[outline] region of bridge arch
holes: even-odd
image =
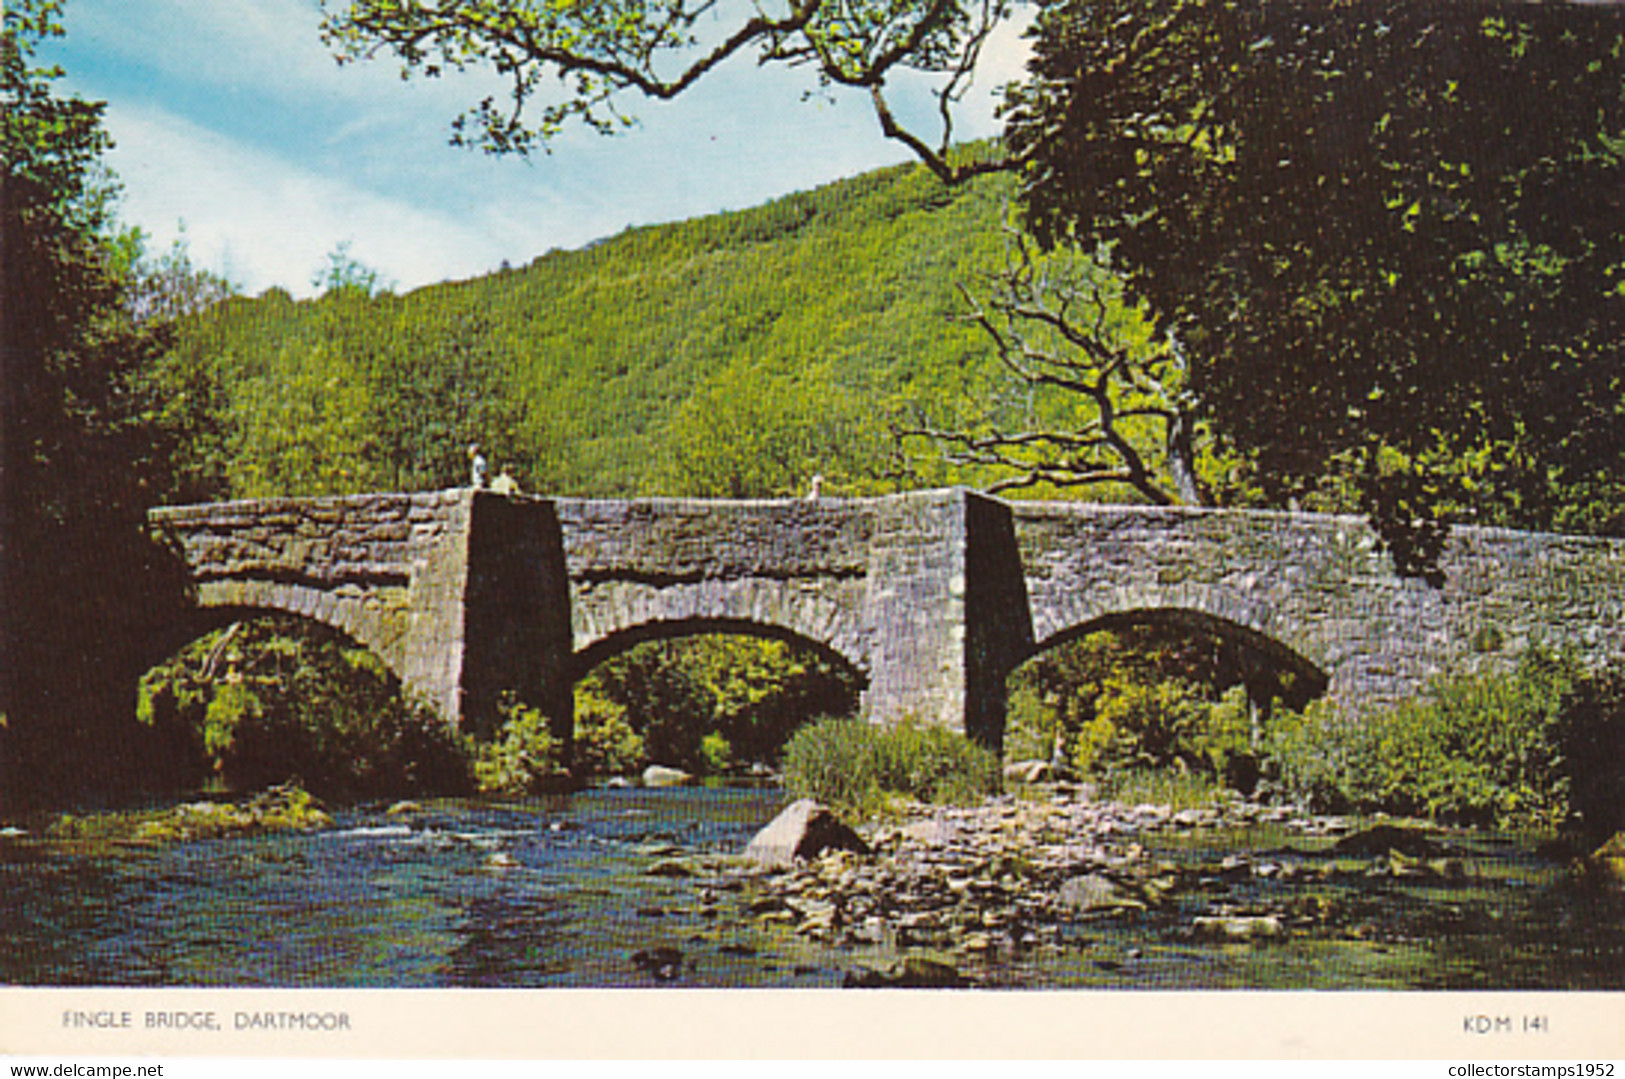
[[[1298,708],[1323,695],[1330,685],[1330,674],[1289,644],[1245,624],[1195,608],[1159,606],[1130,608],[1110,611],[1055,632],[1036,644],[1023,663],[1102,630],[1115,630],[1146,625],[1181,628],[1240,648],[1244,654],[1256,657],[1256,665],[1269,671],[1287,674],[1287,679],[1275,678],[1289,707]]]
[[[170,646],[158,662],[204,634],[231,623],[267,615],[295,616],[337,631],[374,654],[396,679],[406,680],[404,589],[398,602],[391,603],[389,597],[357,587],[329,589],[299,582],[267,580],[205,582],[198,589],[192,615],[157,644]]]
[[[572,644],[576,669],[583,672],[601,659],[643,640],[711,632],[738,633],[783,639],[807,644],[837,658],[867,681],[869,664],[863,636],[856,617],[862,585],[847,579],[777,579],[749,577],[660,583],[621,580],[590,583],[574,589],[571,600]],[[581,667],[581,657],[599,657]]]
[[[822,642],[777,625],[724,618],[695,618],[644,622],[598,639],[572,657],[570,674],[572,682],[578,681],[596,666],[642,643],[706,635],[736,635],[783,641],[798,648],[807,649],[819,657],[851,672],[860,689],[867,688],[868,672],[854,658]]]
[[[1314,627],[1282,610],[1269,591],[1253,589],[1251,579],[1234,588],[1197,579],[1174,582],[1143,581],[1065,592],[1034,608],[1034,654],[1097,630],[1146,621],[1181,625],[1245,645],[1316,686],[1314,697],[1324,692],[1329,684],[1332,665],[1323,638],[1313,632]]]

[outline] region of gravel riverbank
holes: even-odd
[[[900,819],[859,829],[871,852],[830,850],[781,868],[724,860],[704,889],[708,903],[732,892],[748,917],[810,943],[849,953],[848,985],[990,985],[1023,962],[1042,962],[1088,946],[1090,925],[1117,919],[1154,920],[1173,940],[1250,945],[1332,931],[1367,937],[1378,931],[1355,905],[1312,887],[1341,877],[1463,879],[1475,872],[1470,859],[1435,831],[1385,824],[1361,830],[1350,820],[1236,800],[1193,809],[1094,801],[1086,788],[1052,784],[967,807],[911,806]],[[1286,839],[1268,850],[1247,849],[1240,838],[1263,830]],[[1197,855],[1170,857],[1170,849],[1186,843]]]

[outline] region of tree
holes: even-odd
[[[1625,96],[1625,22],[1616,8],[1549,3],[1358,0],[1333,6],[1232,0],[1062,0],[1039,17],[1031,81],[1012,95],[1006,138],[1022,169],[1027,222],[1044,244],[1106,245],[1133,301],[1142,301],[1185,352],[1197,415],[1252,461],[1264,500],[1363,506],[1406,571],[1433,574],[1450,518],[1620,531],[1625,459],[1616,419],[1625,402]]]
[[[312,276],[312,286],[328,295],[356,295],[366,299],[390,291],[395,287],[377,270],[365,264],[351,254],[349,241],[342,241],[326,257],[326,261]]]
[[[1011,379],[1010,387],[992,394],[982,414],[966,425],[943,428],[920,422],[906,430],[940,444],[952,464],[990,470],[997,478],[987,485],[987,491],[1120,487],[1157,504],[1201,504],[1205,499],[1196,479],[1192,427],[1182,392],[1184,362],[1176,341],[1151,335],[1141,312],[1123,302],[1121,283],[1101,260],[1039,251],[1029,237],[1012,230],[1006,267],[993,276],[984,293],[961,286],[973,322],[984,330]]]
[[[0,654],[0,703],[5,720],[0,747],[0,799],[70,794],[72,785],[104,788],[133,761],[133,689],[143,640],[138,621],[150,611],[167,563],[145,534],[145,508],[167,484],[168,444],[134,375],[165,346],[166,326],[136,318],[112,240],[110,205],[114,190],[99,161],[108,141],[100,126],[101,105],[52,93],[61,69],[38,65],[33,55],[40,40],[61,34],[57,0],[20,0],[6,5],[0,43],[0,151],[0,249],[3,253],[0,322]]]
[[[1011,14],[1015,0],[787,0],[782,4],[721,5],[715,0],[606,0],[589,3],[554,3],[529,0],[465,0],[427,4],[412,0],[325,0],[324,36],[343,60],[365,59],[391,50],[403,63],[403,72],[435,77],[446,71],[485,65],[512,85],[507,103],[490,96],[455,120],[453,141],[497,152],[526,152],[547,142],[572,120],[607,134],[634,122],[621,103],[628,96],[662,100],[674,99],[734,56],[754,55],[758,63],[812,67],[822,84],[866,94],[886,137],[900,141],[943,178],[955,180],[1006,166],[1000,155],[951,155],[954,109],[969,86],[988,35]],[[900,120],[888,95],[898,82],[922,75],[931,81],[939,130],[931,140]],[[544,88],[549,77],[557,78],[563,92],[549,99]],[[545,99],[534,119],[526,110]]]

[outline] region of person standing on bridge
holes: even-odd
[[[521,492],[518,483],[511,475],[507,466],[503,466],[499,470],[497,475],[490,485],[493,493],[504,496],[512,496],[517,495]]]
[[[487,461],[478,443],[474,442],[469,445],[468,449],[471,471],[471,486],[476,489],[482,489],[486,487],[487,479]]]

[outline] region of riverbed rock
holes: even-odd
[[[1058,901],[1077,914],[1092,915],[1110,914],[1125,911],[1138,911],[1146,909],[1146,902],[1110,878],[1100,874],[1091,873],[1070,878],[1063,882],[1057,894]]]
[[[1248,941],[1279,938],[1285,934],[1279,917],[1272,915],[1222,915],[1194,918],[1193,928],[1197,936],[1228,941]]]
[[[1013,762],[1005,765],[1003,775],[1007,782],[1034,784],[1050,781],[1053,777],[1053,771],[1049,762],[1041,759],[1032,759]]]
[[[1359,856],[1382,856],[1394,851],[1412,858],[1427,858],[1438,857],[1446,853],[1442,847],[1430,839],[1420,829],[1381,824],[1343,837],[1334,844],[1333,850],[1340,854]]]
[[[658,765],[649,765],[642,774],[643,785],[647,787],[659,788],[686,785],[694,778],[691,774],[679,769]]]
[[[669,946],[658,946],[651,948],[637,950],[630,956],[633,964],[653,976],[656,980],[667,981],[675,979],[681,972],[684,961],[683,953],[679,949]]]
[[[845,850],[864,855],[871,853],[868,844],[852,829],[843,823],[826,807],[812,799],[802,799],[788,806],[753,838],[744,850],[744,858],[757,864],[775,867],[789,867],[798,858],[810,860],[827,850]]]
[[[970,980],[951,963],[928,956],[908,955],[898,962],[884,967],[860,965],[849,970],[843,979],[843,988],[961,988],[970,984]]]
[[[670,878],[687,878],[697,876],[699,871],[691,862],[681,858],[663,858],[651,864],[645,871],[645,875],[650,876]]]

